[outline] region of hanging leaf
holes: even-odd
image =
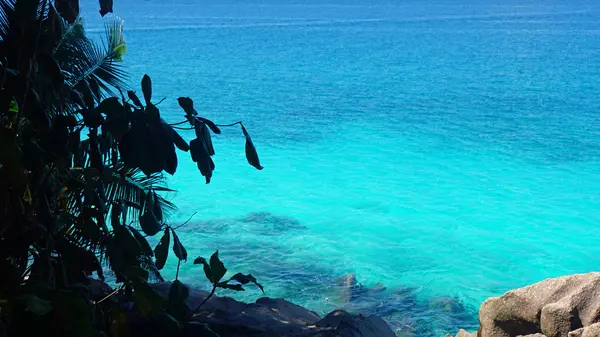
[[[224,265],[221,261],[218,256],[218,250],[211,256],[210,261],[210,265],[212,273],[212,278],[215,283],[217,283],[222,279],[225,274],[227,270]]]
[[[212,271],[210,266],[206,259],[202,257],[197,257],[194,261],[194,263],[195,265],[200,264],[202,263],[206,278],[213,284],[214,284],[218,283],[213,281]]]
[[[181,243],[177,235],[173,229],[172,232],[174,241],[173,250],[173,251],[178,259],[181,261],[186,261],[187,259],[187,252],[185,248]]]
[[[133,91],[127,91],[127,94],[129,98],[134,104],[135,106],[139,107],[143,107],[143,106],[140,100],[137,96],[135,92]]]
[[[131,231],[133,235],[140,245],[142,249],[142,253],[147,256],[151,256],[153,255],[153,251],[145,237],[141,234],[138,230],[131,226],[129,226],[129,230]]]
[[[163,221],[163,214],[161,206],[159,202],[157,202],[158,198],[158,197],[155,191],[151,191],[153,192],[149,192],[149,194],[152,193],[154,202],[153,201],[152,210],[153,212],[158,221],[161,222]]]
[[[198,119],[199,119],[205,124],[216,134],[220,134],[221,132],[221,131],[217,126],[216,124],[209,120],[201,117],[198,117]]]
[[[153,236],[157,234],[161,229],[162,225],[158,220],[151,209],[144,211],[144,213],[140,216],[139,221],[140,225],[142,229],[146,235]]]
[[[154,252],[156,261],[155,263],[158,270],[162,269],[166,263],[167,258],[170,244],[170,229],[166,228],[162,237],[159,242],[155,248]]]
[[[192,116],[197,114],[193,107],[193,101],[188,97],[180,97],[177,99],[179,104],[186,113],[188,115]]]
[[[253,143],[247,131],[244,126],[240,124],[244,135],[246,139],[245,150],[247,160],[250,165],[258,169],[258,170],[262,170],[264,168],[260,164],[259,158],[257,152]]]
[[[161,126],[169,136],[169,139],[181,150],[186,152],[189,151],[189,146],[185,140],[173,129],[173,127],[168,124],[163,120],[161,118]]]
[[[197,163],[197,166],[201,173],[205,178],[206,184],[210,183],[213,171],[215,167],[214,163],[207,152],[204,144],[201,140],[197,138],[190,142],[190,153],[193,161]]]
[[[195,124],[195,132],[197,136],[197,138],[201,140],[209,156],[213,156],[215,153],[214,148],[212,143],[212,139],[209,131],[207,127],[203,122],[199,121],[198,120]]]
[[[69,24],[73,24],[77,18],[79,14],[79,0],[55,0],[55,8],[62,18],[66,20]]]
[[[142,90],[145,100],[146,104],[149,105],[151,104],[152,90],[152,85],[150,77],[146,74],[145,74],[142,79],[141,86],[142,86]]]
[[[100,10],[99,12],[102,17],[109,13],[113,13],[113,0],[99,0],[100,4]]]

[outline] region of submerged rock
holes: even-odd
[[[480,325],[478,337],[511,337],[522,335],[541,333],[548,337],[571,337],[570,330],[575,337],[579,333],[583,336],[584,330],[577,330],[583,327],[588,327],[589,331],[597,331],[592,325],[600,320],[600,273],[588,273],[549,279],[527,287],[510,291],[499,297],[491,298],[485,301],[480,309],[479,315]]]

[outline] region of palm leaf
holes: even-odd
[[[84,81],[93,81],[97,83],[102,92],[102,97],[94,97],[98,100],[108,95],[115,95],[114,88],[121,88],[126,87],[127,75],[120,61],[125,50],[125,45],[122,33],[123,29],[123,21],[114,17],[106,23],[106,41],[100,46],[86,37],[80,21],[73,22],[68,29],[54,51],[54,56],[65,74],[65,81],[68,87],[73,89]]]

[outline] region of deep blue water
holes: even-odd
[[[179,233],[191,256],[208,256],[217,248],[230,271],[252,272],[265,286],[268,297],[283,297],[322,313],[337,307],[383,315],[395,330],[427,337],[476,326],[476,309],[488,297],[550,277],[598,270],[600,203],[600,3],[577,1],[371,1],[199,1],[115,0],[115,12],[125,20],[125,36],[129,50],[124,58],[136,86],[144,72],[153,78],[155,98],[168,97],[159,107],[170,122],[183,120],[176,98],[189,95],[204,116],[224,124],[242,119],[254,140],[265,169],[257,172],[244,161],[244,139],[238,128],[228,129],[215,140],[217,169],[211,184],[207,186],[186,153],[180,153],[180,167],[169,184],[179,192],[168,196],[180,207],[170,223],[177,224],[198,213]],[[381,282],[386,290],[377,294],[364,289],[349,295],[341,289],[339,279],[350,272],[367,289]],[[102,31],[95,0],[82,2],[89,32]],[[184,281],[206,288],[202,271],[188,262],[181,267]],[[235,297],[251,301],[262,295],[251,288]],[[170,259],[164,276],[173,277],[176,263]]]

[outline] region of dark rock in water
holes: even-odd
[[[262,298],[253,303],[244,303],[225,297],[213,296],[201,307],[197,315],[192,318],[196,323],[185,336],[192,336],[196,333],[206,332],[208,328],[221,336],[236,337],[277,337],[282,336],[315,337],[393,337],[396,336],[383,320],[375,316],[369,316],[353,315],[343,311],[335,311],[321,319],[316,313],[294,304],[281,299]],[[208,296],[208,292],[191,289],[187,304],[193,309]],[[152,285],[163,296],[167,298],[171,283],[167,282]]]
[[[276,235],[281,232],[293,230],[301,230],[307,228],[298,221],[298,220],[285,216],[276,215],[269,212],[256,212],[254,213],[250,213],[239,221],[246,223],[255,223],[260,226],[256,228],[263,234],[268,235]]]

